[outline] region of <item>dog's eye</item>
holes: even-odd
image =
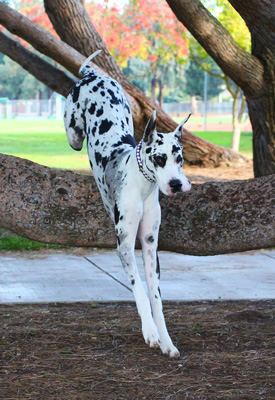
[[[176,163],[182,164],[183,163],[183,159],[181,155],[178,155],[176,161]]]
[[[155,156],[154,159],[158,166],[163,167],[165,166],[166,162],[166,158],[163,156]]]

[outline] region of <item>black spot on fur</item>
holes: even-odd
[[[93,115],[96,109],[96,103],[92,103],[90,106],[89,110],[88,108],[89,113]]]
[[[98,146],[99,145],[99,141],[98,139],[95,143],[95,146]]]
[[[75,124],[76,124],[74,113],[72,113],[69,127],[71,128],[75,128]]]
[[[114,210],[115,224],[118,224],[120,216],[120,213],[117,206],[117,203],[115,203]]]
[[[152,148],[150,147],[149,146],[146,150],[146,154],[149,154],[151,152]]]
[[[131,281],[131,285],[134,285],[135,284],[135,280],[133,278]]]
[[[105,97],[103,96],[105,96],[105,92],[103,91],[100,92],[101,96]]]
[[[102,157],[102,166],[104,171],[105,169],[107,164],[109,160],[109,158],[107,157]]]
[[[148,237],[147,235],[145,239],[147,243],[153,243],[154,241],[154,237],[152,235],[148,235]]]
[[[106,118],[104,121],[103,119],[99,128],[99,133],[100,135],[105,133],[109,131],[113,124],[113,122],[112,121],[108,121]]]
[[[160,267],[158,255],[156,252],[156,272],[158,276],[158,279],[160,279]],[[160,291],[159,292],[160,294]]]
[[[158,289],[159,295],[161,298],[161,292],[159,286]]]
[[[97,76],[92,73],[90,74],[85,78],[81,81],[80,82],[80,86],[83,86],[88,85],[92,82],[97,79]]]
[[[112,147],[115,148],[120,146],[123,142],[122,141],[118,141],[118,142],[113,144]]]
[[[172,147],[172,154],[176,154],[177,152],[181,150],[182,149],[178,146],[174,145]]]
[[[96,127],[93,127],[92,130],[92,135],[94,136],[96,131]]]
[[[126,164],[127,164],[130,158],[130,155],[129,155],[125,163]]]
[[[163,134],[159,133],[157,133],[157,136],[161,138],[162,140],[164,138]]]
[[[89,160],[90,165],[91,169],[93,169],[93,165],[91,161]]]
[[[114,92],[110,89],[109,89],[106,91],[110,94],[111,98],[110,103],[114,105],[116,104],[120,104],[120,100],[115,96]]]
[[[95,156],[96,164],[99,165],[101,164],[102,157],[101,153],[97,152],[95,152]]]
[[[103,88],[104,86],[104,80],[101,80],[97,85],[99,89],[100,87]]]
[[[93,89],[94,92],[97,92],[98,91],[98,87],[96,86],[94,86]]]
[[[79,85],[77,86],[75,86],[72,91],[71,93],[72,93],[73,102],[75,103],[77,102],[79,97],[80,89],[81,86]]]
[[[96,116],[99,117],[103,114],[104,110],[103,112],[103,107],[102,107],[96,112]]]

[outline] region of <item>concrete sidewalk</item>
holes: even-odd
[[[23,253],[0,255],[0,303],[62,302],[93,301],[133,301],[133,296],[118,257],[115,251],[89,251],[83,255],[63,254]],[[161,271],[161,291],[163,300],[181,300],[185,301],[196,300],[241,299],[268,299],[275,298],[275,250],[259,250],[259,251],[216,256],[198,257],[166,252],[159,252]],[[141,251],[136,251],[137,261],[143,282],[144,280]]]

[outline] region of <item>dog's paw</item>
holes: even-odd
[[[160,346],[160,338],[156,327],[153,323],[150,327],[148,326],[142,328],[143,336],[146,344],[148,344],[150,348],[159,348]]]
[[[160,346],[162,353],[169,356],[171,358],[176,358],[180,356],[180,352],[178,350],[173,344],[172,342],[168,344],[161,343]]]

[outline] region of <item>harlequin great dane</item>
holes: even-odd
[[[84,138],[86,139],[90,164],[108,214],[114,222],[118,246],[118,254],[130,282],[142,324],[142,330],[145,341],[150,347],[160,347],[163,353],[173,357],[179,356],[179,352],[172,342],[167,330],[162,309],[161,295],[159,285],[160,269],[157,251],[158,235],[161,218],[159,199],[159,188],[164,194],[172,197],[177,193],[190,190],[191,185],[181,169],[183,164],[181,138],[183,125],[188,119],[190,115],[171,133],[165,134],[156,132],[156,111],[154,111],[145,129],[143,138],[137,146],[133,134],[133,123],[130,107],[121,87],[115,80],[100,75],[87,63],[101,51],[97,51],[84,62],[79,71],[79,75],[83,77],[70,92],[66,101],[64,119],[66,132],[70,146],[77,151],[82,149]],[[146,294],[138,272],[134,252],[137,235],[141,241],[149,299]]]

